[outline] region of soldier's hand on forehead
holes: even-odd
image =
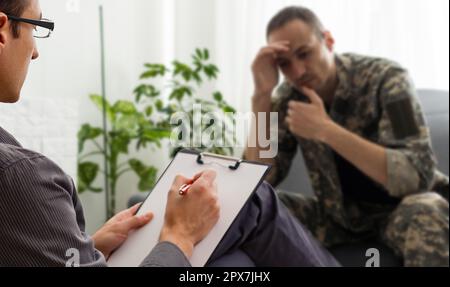
[[[308,139],[313,140],[323,141],[327,130],[333,122],[329,117],[327,113],[322,100],[318,94],[313,90],[306,87],[303,87],[301,91],[310,101],[310,103],[305,103],[297,101],[290,101],[288,105],[287,117],[286,118],[286,123],[289,129],[294,135]]]
[[[277,41],[279,42],[275,42],[268,44],[268,45],[261,48],[259,52],[259,55],[271,54],[274,58],[275,57],[282,53],[288,52],[290,48],[290,42],[288,41]]]
[[[285,53],[289,51],[289,41],[278,41],[270,44],[260,49],[260,50],[256,56],[252,65],[252,71],[254,80],[255,88],[255,96],[262,95],[266,98],[271,95],[272,92],[278,83],[279,79],[279,75],[277,62],[277,58],[280,54]]]

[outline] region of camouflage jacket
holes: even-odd
[[[362,137],[386,148],[387,159],[388,183],[386,187],[382,187],[390,196],[400,198],[416,193],[432,189],[437,182],[448,185],[448,179],[436,170],[436,161],[431,146],[429,131],[416,96],[415,89],[406,70],[395,63],[384,59],[367,57],[354,54],[335,55],[339,82],[329,113],[332,120],[348,130]],[[332,150],[325,144],[296,137],[288,130],[285,120],[288,101],[293,100],[304,101],[304,96],[297,92],[288,83],[283,83],[277,90],[273,98],[272,111],[279,113],[278,126],[278,154],[275,159],[275,164],[267,180],[275,186],[286,177],[299,144],[300,146],[314,191],[324,210],[342,223],[344,203],[338,174]]]

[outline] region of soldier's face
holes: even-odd
[[[317,91],[322,90],[332,75],[333,71],[334,59],[333,52],[334,40],[329,32],[324,32],[321,36],[307,24],[300,20],[293,20],[280,28],[271,32],[268,38],[269,44],[280,41],[289,41],[290,51],[277,55],[277,63],[282,73],[288,82],[297,89],[303,86],[305,86]]]

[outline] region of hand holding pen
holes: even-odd
[[[205,237],[218,221],[220,216],[220,207],[217,194],[216,173],[211,170],[205,170],[190,179],[180,175],[176,176],[168,195],[164,224],[160,236],[160,241],[168,241],[173,243],[179,247],[189,259],[192,254],[193,247]]]
[[[188,191],[192,186],[196,180],[200,178],[205,172],[209,173],[213,171],[210,171],[206,170],[206,171],[201,172],[197,174],[191,179],[186,183],[182,184],[178,191],[179,195],[186,195]]]

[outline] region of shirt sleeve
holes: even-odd
[[[404,69],[397,67],[392,67],[386,72],[380,89],[381,105],[382,113],[378,128],[379,134],[379,144],[386,146],[388,180],[386,188],[390,195],[396,197],[402,197],[412,194],[428,190],[432,184],[434,172],[436,167],[436,161],[431,146],[429,131],[427,126],[419,103],[416,94],[414,86],[408,74]]]
[[[190,263],[182,251],[175,245],[169,242],[160,242],[154,247],[148,256],[144,260],[140,266],[143,267],[191,267]]]
[[[0,231],[0,265],[9,266],[51,266],[62,267],[67,265],[74,266],[106,266],[104,255],[94,248],[94,241],[79,227],[85,223],[82,214],[77,214],[76,207],[79,203],[75,188],[71,179],[51,161],[42,156],[21,159],[0,172],[0,217],[2,221],[2,227]]]

